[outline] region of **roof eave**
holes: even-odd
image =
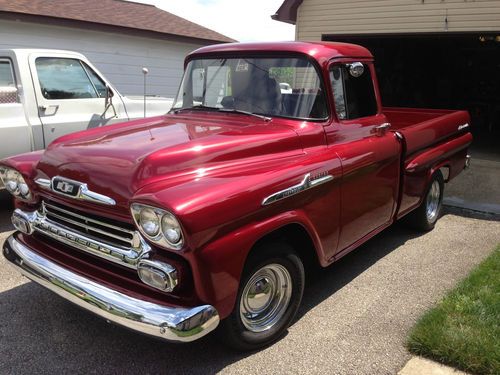
[[[275,20],[295,25],[297,18],[297,12],[300,5],[302,4],[303,0],[284,0],[283,4],[279,8],[274,15],[271,16],[272,19]]]

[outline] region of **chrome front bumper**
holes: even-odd
[[[215,329],[219,322],[219,315],[215,308],[209,305],[204,305],[191,308],[170,307],[134,298],[104,286],[64,268],[41,256],[17,240],[14,233],[3,244],[3,254],[22,274],[77,305],[98,315],[112,322],[145,334],[175,342],[189,342],[200,338]]]

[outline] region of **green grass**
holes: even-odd
[[[475,374],[500,374],[500,244],[488,258],[484,261],[464,280],[441,301],[438,306],[430,310],[424,315],[413,329],[408,340],[408,348],[411,352]]]

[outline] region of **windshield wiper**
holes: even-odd
[[[261,119],[267,122],[271,121],[271,118],[266,116],[247,111],[237,109],[227,108],[222,108],[207,106],[200,104],[201,105],[197,105],[189,107],[174,109],[173,112],[177,114],[178,113],[182,111],[191,110],[205,110],[222,112],[243,114],[256,117]]]
[[[202,110],[219,111],[220,109],[221,108],[207,106],[200,104],[201,105],[196,105],[194,106],[181,108],[173,109],[171,111],[176,114],[182,111],[191,110],[198,110],[198,109]]]
[[[243,114],[260,118],[267,122],[271,121],[271,117],[269,117],[251,112],[237,109],[227,108],[220,108],[219,111],[221,112],[236,113]]]

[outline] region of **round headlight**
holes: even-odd
[[[29,187],[21,174],[17,170],[9,168],[2,169],[2,175],[1,177],[7,190],[13,195],[17,197],[21,196],[20,197],[24,199],[31,199],[31,193]]]
[[[6,189],[12,194],[16,195],[17,194],[18,184],[17,186],[17,181],[13,180],[7,180],[6,185]]]
[[[153,209],[149,208],[145,208],[140,211],[140,224],[145,233],[150,236],[154,237],[158,235],[160,228],[160,220],[158,216]]]
[[[163,209],[139,203],[132,203],[130,207],[133,219],[140,232],[149,240],[160,246],[175,250],[181,250],[184,244],[182,228],[179,222],[173,214]]]
[[[29,195],[29,188],[27,184],[23,182],[19,184],[19,190],[20,194],[24,197]]]
[[[181,229],[179,224],[175,218],[169,213],[165,213],[162,218],[162,230],[163,234],[169,243],[176,244],[182,239]]]
[[[11,194],[16,195],[18,194],[18,179],[20,175],[17,171],[12,169],[8,169],[5,173],[4,181],[6,188]]]

